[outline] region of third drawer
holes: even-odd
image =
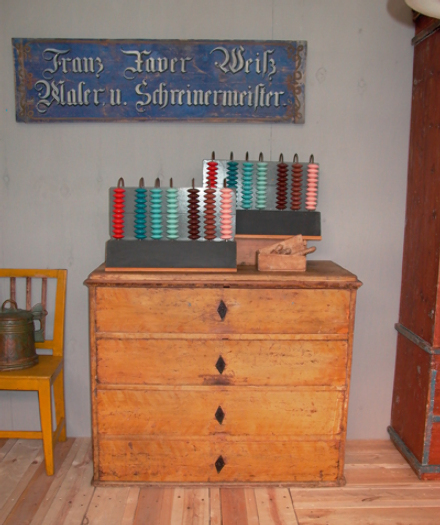
[[[96,394],[99,417],[98,422],[98,435],[109,435],[208,436],[212,435],[249,436],[253,439],[257,436],[285,436],[294,435],[333,436],[341,432],[343,406],[346,392],[334,390],[298,390],[225,387],[221,388],[204,387],[195,390],[185,389],[112,390],[98,390]]]

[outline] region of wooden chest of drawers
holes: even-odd
[[[130,482],[166,483],[295,482],[330,484],[343,484],[344,454],[356,292],[361,283],[352,274],[330,261],[310,261],[306,273],[279,274],[258,272],[252,267],[239,268],[236,274],[105,272],[102,266],[89,275],[91,374],[95,484]]]

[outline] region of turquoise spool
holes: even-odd
[[[134,228],[135,238],[141,240],[145,239],[147,236],[146,231],[147,219],[146,221],[147,205],[147,191],[145,187],[140,187],[135,189],[135,209]]]
[[[257,164],[257,170],[256,193],[256,208],[261,210],[266,208],[267,198],[267,171],[268,163],[260,161]]]
[[[166,210],[167,218],[166,216],[167,230],[167,239],[174,240],[178,238],[178,188],[170,188],[166,190],[166,198],[167,202],[166,206]]]
[[[241,209],[252,209],[253,193],[253,177],[254,163],[247,161],[243,161],[242,176],[241,201]]]
[[[162,188],[150,188],[150,214],[151,234],[151,238],[155,240],[159,240],[163,238],[162,223]]]

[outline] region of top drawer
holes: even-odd
[[[100,287],[96,287],[96,328],[97,332],[154,333],[197,333],[232,334],[236,333],[263,334],[271,333],[286,334],[347,334],[349,325],[349,311],[350,291],[346,290],[263,289],[183,288]]]

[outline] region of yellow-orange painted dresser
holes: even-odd
[[[287,273],[259,272],[253,267],[240,267],[236,273],[107,272],[103,265],[91,273],[85,283],[89,287],[94,484],[135,483],[309,483],[325,485],[344,484],[344,457],[356,295],[360,283],[356,276],[331,261],[308,261],[307,272]]]

